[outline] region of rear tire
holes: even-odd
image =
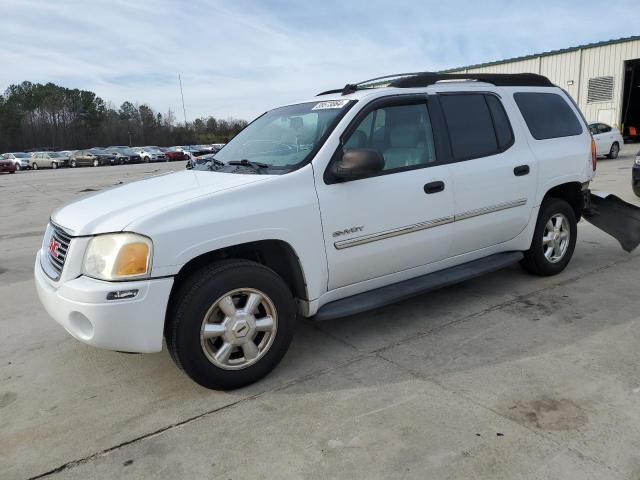
[[[74,160],[73,159],[70,163],[70,167],[72,168],[76,168],[77,166],[77,162]]]
[[[246,386],[266,376],[280,361],[286,352],[293,336],[296,316],[295,303],[291,292],[282,278],[270,269],[258,263],[245,260],[228,260],[206,266],[189,276],[180,287],[171,304],[165,330],[166,343],[173,359],[194,381],[207,388],[228,390]],[[253,295],[255,308],[248,306]]]
[[[97,167],[100,166],[100,161],[96,159],[96,160],[93,161],[93,167]]]
[[[618,142],[614,142],[611,147],[610,150],[609,154],[607,154],[607,158],[611,159],[615,159],[618,157],[620,148]]]
[[[554,198],[549,198],[541,205],[530,249],[524,253],[524,259],[519,263],[526,271],[541,276],[549,276],[558,274],[567,266],[574,252],[577,235],[577,223],[574,210],[568,202],[562,199]]]

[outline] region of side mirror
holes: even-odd
[[[331,169],[334,177],[340,181],[354,180],[367,177],[377,173],[383,170],[385,165],[384,159],[377,149],[354,149],[345,151],[339,160],[334,161]]]

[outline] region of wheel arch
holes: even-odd
[[[172,298],[189,275],[204,266],[220,260],[233,259],[251,260],[266,266],[280,275],[291,290],[294,297],[304,300],[308,300],[307,284],[300,260],[293,247],[283,240],[269,239],[245,243],[221,248],[204,253],[193,258],[182,266],[175,278],[170,297],[169,303],[171,304]]]
[[[557,198],[565,200],[570,204],[574,211],[577,221],[580,220],[584,206],[584,196],[582,188],[582,183],[575,181],[568,182],[559,184],[548,189],[543,198],[541,203],[544,203],[545,200],[549,198]]]

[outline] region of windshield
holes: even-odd
[[[305,160],[320,140],[334,128],[342,113],[350,102],[347,100],[313,102],[295,105],[274,109],[263,115],[250,124],[217,153],[215,159],[223,162],[236,161],[244,159],[265,164],[270,168],[279,169],[287,169],[299,164]]]
[[[58,152],[49,152],[49,156],[53,158],[59,158],[65,156],[62,153]]]
[[[31,154],[25,153],[14,153],[13,155],[17,158],[30,158]]]

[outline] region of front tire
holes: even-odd
[[[270,269],[258,263],[245,260],[230,260],[206,266],[194,273],[185,280],[172,301],[165,331],[167,345],[173,359],[194,381],[207,388],[228,390],[246,386],[266,376],[279,362],[285,354],[292,339],[296,316],[295,302],[290,290],[282,278]]]
[[[77,162],[74,160],[73,159],[70,163],[70,167],[72,168],[76,168],[77,166]]]
[[[32,165],[32,169],[34,170],[38,170],[38,168],[39,168],[37,163],[34,162]]]
[[[58,167],[58,166],[57,162],[52,162],[51,167],[53,169],[57,169]],[[71,165],[74,166],[76,165]]]
[[[100,161],[96,159],[93,162],[93,167],[99,167],[100,165]]]
[[[611,159],[615,159],[618,157],[620,148],[618,142],[614,142],[611,147],[610,150],[609,154],[607,154],[607,158]]]
[[[20,171],[22,168],[20,164],[15,164],[16,168],[16,171]]]
[[[530,250],[524,252],[524,259],[520,262],[523,268],[529,272],[541,276],[549,276],[558,274],[567,266],[574,252],[577,235],[577,222],[575,212],[569,203],[564,200],[556,198],[549,198],[541,205]]]

